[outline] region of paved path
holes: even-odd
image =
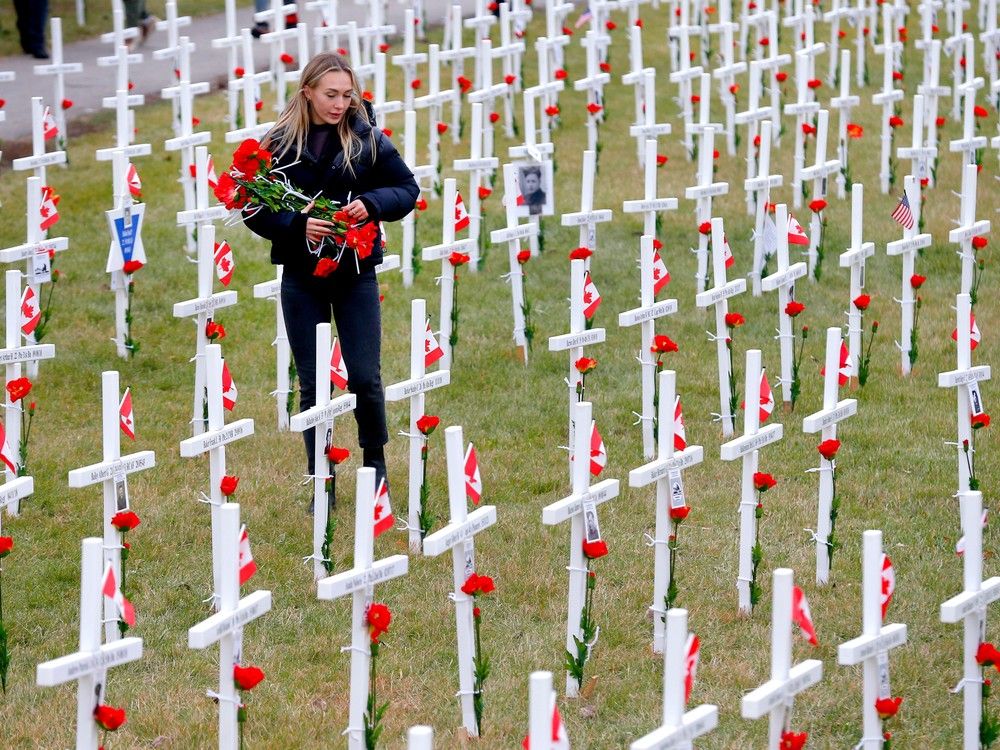
[[[34,65],[49,61],[38,61],[26,55],[0,57],[0,71],[13,71],[17,78],[12,82],[0,82],[0,98],[5,99],[6,120],[0,123],[0,142],[30,140],[31,126],[30,101],[32,96],[42,96],[47,104],[52,104],[54,82],[50,77],[34,75]],[[112,54],[111,46],[96,38],[78,41],[64,46],[64,62],[82,62],[83,73],[65,75],[67,95],[75,104],[66,114],[70,123],[101,110],[101,98],[115,94],[115,68],[97,67],[96,58]],[[192,23],[181,30],[197,47],[191,59],[191,82],[208,81],[216,89],[227,77],[227,50],[212,48],[211,39],[225,36],[224,13],[192,18]],[[143,63],[131,67],[130,77],[135,85],[134,92],[145,94],[148,100],[159,98],[160,89],[172,84],[172,65],[153,59],[152,51],[167,46],[166,32],[155,31],[138,51],[144,54]],[[461,4],[466,15],[473,11],[475,0],[424,0],[428,25],[440,25],[448,7],[455,3]],[[341,3],[340,22],[362,21],[365,13],[360,6],[353,3]],[[404,11],[401,3],[389,3],[388,22],[400,28]],[[267,68],[267,45],[255,41],[257,71]],[[252,27],[252,7],[239,7],[237,14],[240,27]],[[65,18],[64,25],[75,23],[75,19]]]

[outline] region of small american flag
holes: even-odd
[[[891,214],[891,218],[905,229],[911,229],[914,225],[914,220],[910,205],[905,194],[904,194]]]
[[[590,22],[593,16],[592,9],[588,6],[585,12],[584,12],[575,20],[574,28],[578,29],[584,25]]]

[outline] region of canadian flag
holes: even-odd
[[[136,623],[136,619],[134,609],[131,603],[122,593],[112,566],[108,564],[105,570],[103,581],[102,590],[103,596],[113,600],[117,606],[121,619],[123,619],[129,627],[134,627]]]
[[[670,274],[661,256],[658,251],[654,250],[652,269],[654,295],[659,293],[671,280]]]
[[[40,225],[39,226],[42,231],[46,231],[59,221],[59,215],[57,205],[57,199],[52,188],[43,185],[39,210]]]
[[[4,426],[0,423],[0,459],[12,473],[17,474],[17,469],[16,458],[12,452],[6,437]]]
[[[735,261],[729,241],[725,233],[723,236],[723,246],[722,250],[725,266],[727,269],[733,266]]]
[[[214,258],[216,274],[220,282],[226,287],[230,284],[235,268],[235,262],[232,250],[228,242],[224,240],[220,243],[215,243],[214,252]]]
[[[140,198],[142,193],[142,183],[137,170],[134,164],[130,162],[127,169],[126,180],[131,194],[133,198]]]
[[[470,441],[465,454],[464,469],[466,494],[468,499],[475,505],[479,505],[483,488],[477,455],[473,445]]]
[[[700,640],[695,634],[689,633],[685,651],[686,656],[685,665],[685,677],[684,681],[685,689],[685,704],[689,701],[696,676],[700,651]]]
[[[803,228],[789,211],[787,225],[788,243],[794,245],[798,245],[809,246],[809,240]]]
[[[386,531],[392,528],[394,524],[394,517],[392,512],[388,486],[384,477],[380,481],[375,493],[374,506],[374,536],[377,537]]]
[[[330,375],[332,384],[342,390],[348,389],[348,373],[343,360],[339,339],[335,338],[333,344],[330,365]]]
[[[842,342],[840,356],[838,382],[840,386],[844,386],[854,374],[853,360],[847,347],[846,342]],[[825,375],[826,369],[824,365],[820,372],[821,375]]]
[[[50,107],[46,106],[43,111],[42,126],[44,140],[49,140],[59,135],[59,130],[54,116]]]
[[[981,341],[981,333],[976,321],[974,314],[970,312],[970,349],[975,350]],[[956,327],[951,336],[953,340],[957,341],[958,337],[958,330]]]
[[[601,295],[593,281],[589,271],[586,271],[583,292],[584,315],[588,320],[593,317],[601,303]]]
[[[685,426],[682,411],[680,396],[676,394],[674,406],[674,450],[681,451],[687,447]]]
[[[516,197],[516,198],[515,202],[516,206],[521,206],[525,205],[525,198],[523,194],[519,193]]]
[[[551,704],[552,726],[551,742],[547,746],[553,750],[570,750],[570,746],[567,733],[563,724],[556,702],[556,694],[553,690],[550,703]],[[525,737],[522,743],[523,750],[530,750],[530,746],[529,737]]]
[[[596,421],[592,421],[590,444],[590,471],[593,476],[598,476],[603,470],[607,463],[607,456],[605,444],[596,426]]]
[[[209,156],[207,164],[207,182],[210,189],[214,189],[217,186],[218,180],[214,167],[214,162],[211,156]],[[197,169],[195,164],[191,164],[189,169],[192,180],[197,178]]]
[[[433,332],[428,318],[426,327],[424,347],[425,351],[425,368],[442,358],[444,354],[443,350]]]
[[[227,363],[223,360],[222,379],[222,395],[223,405],[225,409],[231,411],[234,409],[238,396],[238,391],[230,371]]]
[[[775,399],[764,368],[761,369],[759,400],[760,401],[759,412],[759,421],[762,423],[766,421],[772,413],[775,405]]]
[[[135,439],[135,428],[133,407],[130,388],[126,388],[125,392],[120,402],[119,411],[120,428],[127,437],[134,441]]]
[[[894,568],[889,557],[883,553],[882,558],[881,583],[881,610],[883,621],[885,618],[895,590],[895,577]]]
[[[464,202],[460,193],[456,191],[454,218],[454,229],[456,233],[467,228],[470,222],[470,218],[465,206]]]
[[[802,590],[797,586],[793,587],[792,608],[792,620],[799,628],[802,634],[808,641],[811,645],[818,646],[818,640],[813,623],[808,603]]]
[[[30,335],[36,330],[41,318],[41,313],[36,292],[29,286],[24,289],[22,294],[20,307],[21,327],[23,334]]]
[[[966,547],[966,539],[964,533],[956,543],[956,554],[960,555],[964,555]],[[988,510],[984,508],[981,518],[981,528],[986,528],[988,521]]]
[[[239,532],[238,555],[239,579],[239,584],[242,585],[249,581],[257,571],[257,567],[252,554],[247,527],[244,523]]]

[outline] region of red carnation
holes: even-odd
[[[662,167],[664,165],[668,162],[668,156],[661,154],[657,154],[656,158],[656,162],[658,167]]]
[[[827,202],[823,199],[813,199],[809,204],[809,209],[815,213],[819,213],[823,211],[827,206]]]
[[[699,224],[698,231],[702,234],[707,236],[711,234],[712,229],[711,222],[706,221]]]
[[[516,259],[518,263],[523,265],[528,262],[531,258],[531,254],[530,250],[526,249],[521,249],[517,254]]]
[[[206,337],[211,341],[221,340],[226,337],[226,332],[224,326],[221,325],[212,320],[209,320],[206,325],[205,332]]]
[[[473,572],[468,578],[461,588],[462,592],[470,596],[476,596],[480,594],[489,594],[495,590],[495,584],[492,578],[488,576],[481,576]]]
[[[441,420],[438,416],[424,414],[416,422],[416,427],[423,435],[428,436],[439,426]]]
[[[866,294],[861,294],[853,300],[853,304],[858,310],[863,311],[867,309],[871,303],[871,299],[870,295]]]
[[[127,532],[132,530],[138,526],[141,522],[137,514],[131,511],[123,511],[115,514],[111,520],[111,525],[116,528],[119,532]]]
[[[895,697],[891,698],[880,698],[875,701],[875,708],[881,719],[884,720],[891,718],[897,714],[903,699],[902,697]]]
[[[560,110],[558,106],[554,105],[551,105],[545,108],[545,114],[550,117],[555,117],[560,114]]]
[[[679,351],[678,345],[669,337],[665,335],[655,335],[653,341],[653,343],[650,349],[652,353],[660,354],[676,352]]]
[[[7,382],[6,386],[11,402],[15,402],[24,399],[30,392],[33,386],[32,382],[26,377],[21,377]]]
[[[449,127],[447,123],[441,122],[436,123],[436,128],[438,135],[443,134],[447,131]]]
[[[554,73],[554,78],[557,80],[563,80],[567,78],[568,74],[566,70],[562,68],[558,68]]]
[[[995,666],[1000,672],[1000,651],[997,650],[992,643],[984,642],[979,645],[975,656],[977,663],[981,666]]]
[[[380,636],[388,630],[392,617],[391,612],[386,605],[379,603],[372,603],[369,607],[366,616],[367,622],[370,628],[370,637],[373,642],[377,642]]]
[[[779,748],[781,750],[802,750],[804,747],[808,738],[808,733],[798,733],[787,731],[782,733]]]
[[[689,515],[691,508],[687,505],[679,507],[673,507],[669,509],[669,514],[671,519],[676,522],[683,521]]]
[[[491,195],[492,191],[489,187],[483,186],[479,186],[477,191],[479,199],[483,200],[487,198]]]
[[[743,315],[737,312],[729,312],[724,317],[725,325],[730,328],[740,327],[746,323],[745,319]]]
[[[286,52],[281,54],[279,59],[283,64],[288,65],[293,64],[294,60],[291,54]]]
[[[74,106],[74,102],[70,99],[64,98],[61,103],[62,110],[67,110]]]
[[[606,543],[602,540],[598,540],[594,542],[589,542],[585,540],[583,543],[583,554],[589,559],[597,559],[608,554],[608,548]]]
[[[144,265],[141,261],[133,260],[124,261],[122,270],[126,274],[130,275],[141,269]]]
[[[225,475],[220,482],[220,492],[227,497],[233,495],[236,491],[239,481],[239,477],[232,475]]]
[[[578,372],[584,375],[594,370],[599,365],[596,359],[585,357],[581,357],[573,364],[578,371]]]
[[[971,241],[972,247],[977,250],[985,248],[988,244],[988,237],[980,235],[978,236],[974,236]]]
[[[603,109],[602,105],[596,103],[596,102],[592,102],[587,104],[587,110],[591,115],[595,115]]]
[[[817,446],[818,451],[826,461],[832,461],[835,457],[841,446],[840,440],[835,439],[826,439]]]
[[[107,731],[115,731],[126,723],[126,713],[124,708],[117,708],[104,704],[99,704],[95,709],[93,715],[95,721],[102,730]]]
[[[421,79],[415,77],[410,83],[410,87],[414,90],[418,90],[421,86]]]
[[[0,536],[0,559],[4,558],[12,551],[14,544],[12,537],[8,537]]]
[[[913,289],[918,289],[926,282],[926,276],[915,274],[911,276],[910,282]]]
[[[335,259],[324,257],[319,259],[313,273],[313,275],[317,277],[324,278],[328,276],[338,268],[339,264]]]
[[[569,257],[570,260],[585,260],[593,254],[589,248],[580,246],[570,252]]]
[[[237,688],[243,691],[251,690],[265,678],[264,672],[259,668],[255,666],[243,667],[238,664],[234,666],[233,674],[234,682]]]
[[[891,128],[896,128],[902,126],[904,123],[903,119],[897,115],[893,115],[889,117],[888,123]]]
[[[468,263],[471,257],[467,254],[458,252],[452,252],[448,258],[449,263],[456,268]]]
[[[808,88],[815,90],[822,86],[822,81],[819,79],[812,79],[807,82]]]
[[[348,459],[350,455],[349,449],[332,445],[326,452],[327,459],[335,465],[339,465]]]
[[[784,312],[791,317],[795,317],[805,310],[805,305],[797,300],[791,300],[786,306]]]
[[[986,412],[971,416],[971,425],[972,429],[976,430],[988,427],[990,424],[990,417]]]
[[[787,80],[788,76],[787,72],[783,71],[778,71],[775,75],[776,80],[780,83],[784,83]]]
[[[771,489],[777,485],[775,478],[770,473],[757,472],[753,474],[753,481],[754,487],[758,492],[763,493]]]
[[[499,113],[495,112],[491,112],[489,115],[489,121],[494,124],[498,121],[500,116]]]
[[[420,211],[425,211],[427,208],[427,200],[421,197],[416,200],[415,204],[415,208]]]

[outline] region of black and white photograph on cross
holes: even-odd
[[[517,164],[518,185],[522,201],[518,201],[518,213],[523,216],[550,216],[554,214],[555,198],[555,188],[553,180],[553,166],[551,160],[539,163],[533,162],[522,162]]]

